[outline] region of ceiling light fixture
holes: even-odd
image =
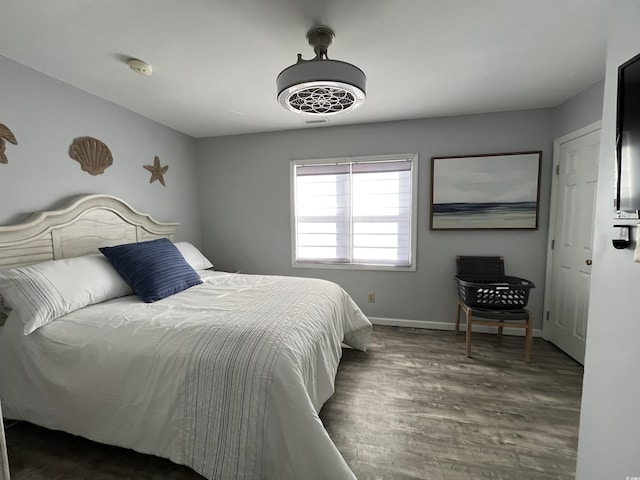
[[[283,70],[277,77],[278,102],[287,109],[294,112],[311,115],[332,115],[350,111],[360,106],[365,100],[366,77],[363,71],[351,64],[336,60],[329,60],[327,50],[335,38],[333,31],[327,27],[318,27],[310,30],[307,34],[308,43],[313,47],[316,54],[315,58],[308,60],[303,59],[299,53],[297,63]]]

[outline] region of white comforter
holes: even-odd
[[[80,435],[94,440],[168,458],[177,463],[186,464],[209,479],[274,479],[335,480],[356,478],[328,436],[316,412],[332,394],[335,375],[341,355],[341,341],[364,351],[372,326],[345,291],[332,282],[300,278],[200,272],[205,283],[153,304],[144,304],[134,295],[87,307],[67,315],[24,337],[19,320],[11,315],[0,331],[0,392],[5,416]]]

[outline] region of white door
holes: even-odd
[[[563,137],[554,142],[554,171],[552,186],[549,247],[547,259],[547,280],[545,290],[545,317],[543,330],[544,338],[550,341],[579,362],[583,364],[586,337],[595,207],[597,184],[600,140],[600,122]]]

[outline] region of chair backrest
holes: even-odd
[[[495,276],[505,276],[504,261],[502,256],[457,256],[456,259],[457,275],[472,275]]]

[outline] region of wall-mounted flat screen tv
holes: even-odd
[[[632,212],[637,219],[640,208],[640,53],[623,64],[618,69],[618,90],[616,137],[617,163],[616,210],[620,212]]]

